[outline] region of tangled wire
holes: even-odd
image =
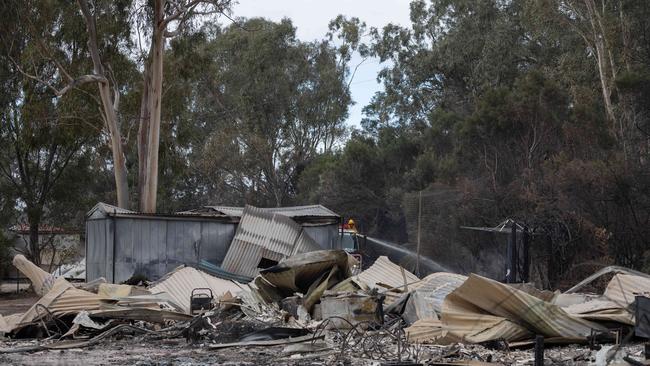
[[[360,356],[375,360],[401,361],[406,360],[413,360],[417,362],[419,355],[419,346],[408,343],[402,318],[397,318],[378,324],[368,321],[362,321],[355,324],[342,317],[334,316],[324,320],[314,331],[312,343],[321,338],[329,331],[329,335],[340,349],[334,362],[337,362],[347,355]]]

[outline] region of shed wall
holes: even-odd
[[[182,264],[196,266],[202,258],[218,266],[222,261],[235,233],[236,224],[211,221],[173,220],[125,217],[113,217],[87,221],[87,258],[91,259],[87,262],[87,280],[91,280],[104,276],[109,282],[120,283],[137,274],[142,274],[150,280],[155,280]],[[113,234],[115,244],[113,261],[112,250]],[[115,275],[111,275],[114,261]]]
[[[90,219],[86,221],[86,234],[87,282],[104,276],[109,282],[118,283],[125,281],[135,274],[143,274],[150,280],[155,280],[183,264],[195,266],[201,260],[206,260],[218,266],[222,264],[234,236],[238,224],[213,221],[187,220],[172,220],[155,218],[119,217],[106,217],[99,219]],[[338,225],[323,225],[321,226],[304,226],[304,230],[322,249],[337,249],[338,241]],[[245,253],[249,256],[255,253]]]
[[[337,223],[332,225],[312,226],[304,226],[303,229],[310,237],[314,239],[322,249],[339,249],[339,228]]]
[[[88,281],[101,277],[105,277],[108,281],[112,281],[113,275],[113,219],[107,218],[100,220],[90,220],[86,221],[86,277]]]

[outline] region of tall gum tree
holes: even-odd
[[[138,136],[138,161],[139,209],[144,212],[155,212],[158,180],[158,158],[160,133],[163,77],[163,64],[166,40],[182,33],[189,29],[195,22],[215,14],[226,14],[233,3],[229,0],[154,0],[141,3],[137,1],[131,4],[134,12],[143,12],[146,23],[142,32],[150,36],[148,56],[144,59],[144,66]],[[126,142],[121,132],[119,115],[120,89],[109,64],[103,58],[101,46],[101,36],[98,32],[97,24],[99,1],[76,0],[86,26],[88,51],[93,67],[91,74],[73,77],[58,60],[52,59],[59,71],[59,77],[65,80],[63,87],[55,87],[61,83],[44,80],[37,75],[21,68],[20,71],[26,76],[44,83],[50,87],[56,96],[61,96],[83,84],[97,83],[102,115],[110,139],[117,200],[117,206],[124,208],[129,208],[129,195],[128,174],[126,160]]]

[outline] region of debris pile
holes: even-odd
[[[232,347],[270,347],[277,351],[268,353],[278,361],[361,362],[372,361],[433,364],[539,364],[545,355],[552,363],[575,364],[607,364],[611,361],[634,364],[644,357],[640,348],[628,342],[636,335],[643,336],[650,328],[647,316],[650,306],[640,306],[650,291],[650,275],[618,267],[607,267],[564,293],[539,290],[529,284],[505,284],[474,274],[467,276],[439,271],[421,279],[385,257],[380,257],[366,270],[356,274],[357,260],[343,250],[312,250],[309,240],[282,217],[274,221],[283,230],[268,230],[265,235],[251,235],[256,229],[253,223],[243,225],[236,235],[226,269],[209,269],[215,276],[197,268],[181,266],[154,283],[146,285],[110,284],[101,280],[90,283],[72,283],[44,272],[19,254],[12,263],[32,281],[33,289],[42,297],[26,312],[0,318],[0,330],[7,338],[39,338],[38,344],[0,349],[0,353],[79,348],[92,346],[116,337],[137,337],[151,342],[177,339],[213,352]],[[603,275],[612,276],[603,292],[595,294],[581,291]],[[266,259],[277,259],[278,263],[262,268],[258,265]],[[561,348],[547,348],[560,343]]]

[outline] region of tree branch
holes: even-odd
[[[184,5],[177,7],[177,12],[163,19],[160,25],[164,30],[168,24],[173,21],[181,17],[187,19],[189,13],[198,5],[205,0],[193,0]]]
[[[73,81],[57,92],[55,94],[60,97],[71,89],[75,88],[81,85],[94,82],[102,83],[106,83],[109,81],[105,77],[96,75],[92,75],[84,75],[76,78]]]
[[[34,75],[24,71],[20,65],[12,59],[11,60],[18,71],[24,76],[28,78],[43,84],[53,91],[54,94],[58,97],[62,96],[70,90],[84,84],[93,82],[106,83],[107,79],[101,76],[89,74],[90,75],[84,75],[77,78],[71,80],[71,82],[61,89],[58,89],[48,82],[44,80],[37,75]]]

